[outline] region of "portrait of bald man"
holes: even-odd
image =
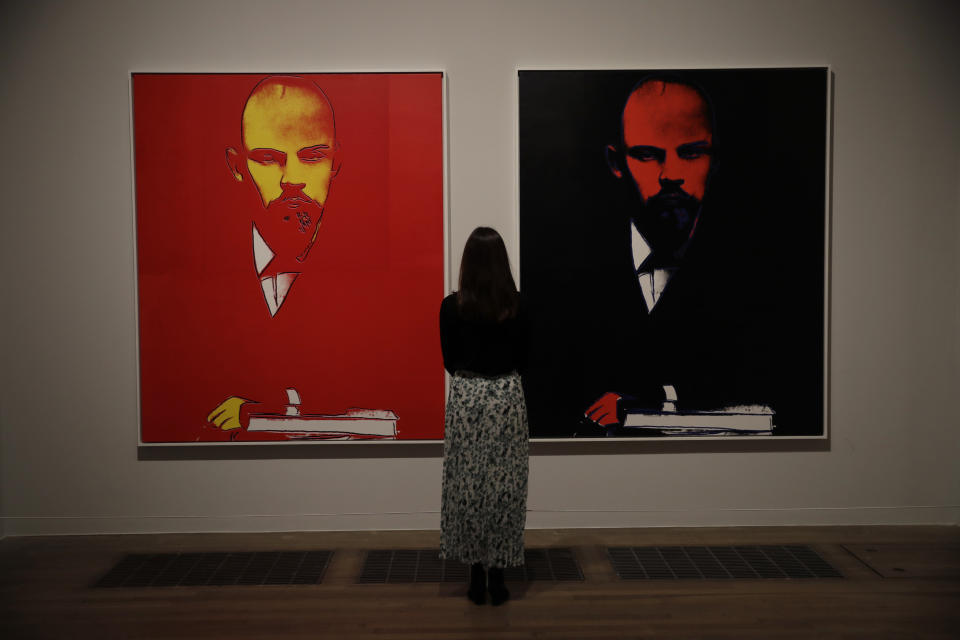
[[[297,279],[307,267],[307,259],[319,233],[326,200],[339,167],[334,110],[323,90],[312,81],[296,76],[270,76],[259,82],[250,93],[241,114],[241,148],[227,147],[225,154],[227,167],[234,179],[249,191],[251,223],[251,257],[263,295],[266,310],[272,318],[278,313],[292,291]],[[207,418],[212,426],[237,434],[243,425],[241,410],[244,405],[257,400],[232,394],[212,409]],[[298,393],[291,391],[292,396],[299,405]]]
[[[433,332],[435,299],[443,287],[442,74],[341,74],[133,74],[140,318],[141,431],[144,442],[253,441],[408,438],[423,439],[442,436],[443,370],[421,356],[436,346]]]
[[[712,107],[707,96],[694,85],[666,76],[653,76],[641,80],[628,96],[621,117],[622,134],[618,143],[607,146],[606,153],[611,172],[619,180],[626,180],[635,190],[635,210],[630,214],[631,252],[643,301],[643,309],[650,324],[655,324],[661,315],[657,308],[673,277],[682,267],[685,253],[693,241],[712,167],[714,125]],[[597,425],[613,431],[623,422],[623,412],[630,402],[620,392],[607,391],[586,409],[585,417]],[[678,400],[675,381],[665,376],[663,402],[670,406]],[[652,328],[653,333],[664,334],[664,329]]]
[[[729,435],[818,435],[823,433],[824,191],[826,77],[823,69],[781,70],[521,72],[520,159],[521,285],[539,327],[526,387],[533,434],[544,437],[638,437]]]
[[[312,81],[297,76],[270,76],[254,87],[244,107],[241,122],[241,148],[226,148],[227,166],[236,181],[251,185],[252,214],[251,243],[256,271],[259,276],[266,307],[272,317],[278,313],[298,276],[306,266],[308,256],[320,230],[324,208],[332,183],[340,168],[334,111],[325,93]]]

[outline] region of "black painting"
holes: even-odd
[[[532,437],[824,436],[824,357],[827,100],[828,71],[822,68],[656,71],[519,71],[519,155],[521,286],[533,327],[528,368],[524,380]]]

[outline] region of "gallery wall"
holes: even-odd
[[[516,263],[518,252],[516,193],[516,69],[830,66],[834,74],[834,104],[828,442],[807,443],[718,443],[542,444],[532,448],[528,526],[534,527],[960,523],[960,441],[954,408],[960,384],[960,101],[955,64],[960,57],[960,12],[949,2],[603,2],[271,2],[21,2],[5,4],[0,35],[3,65],[2,282],[0,412],[0,535],[114,532],[438,528],[441,462],[439,445],[278,449],[138,451],[136,304],[129,92],[129,71],[255,71],[443,70],[447,73],[449,238],[455,256],[475,225],[500,228]]]

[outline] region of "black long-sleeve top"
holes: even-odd
[[[442,354],[446,370],[452,374],[458,371],[466,371],[488,376],[502,375],[515,371],[522,372],[526,364],[527,342],[527,320],[522,299],[517,315],[500,323],[463,318],[459,312],[456,293],[445,297],[441,304],[439,320]]]

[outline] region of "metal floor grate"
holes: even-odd
[[[568,548],[546,548],[544,549],[531,549],[525,550],[524,565],[505,569],[504,573],[506,581],[531,581],[536,580],[559,581],[583,581],[584,579],[581,569],[572,550]]]
[[[225,586],[238,585],[296,585],[317,584],[321,582],[333,552],[326,550],[311,551],[217,552],[166,554],[128,554],[93,586],[99,587]]]
[[[611,547],[607,549],[609,558],[618,577],[627,580],[664,579],[786,579],[843,578],[842,574],[824,560],[808,546],[792,545],[788,546],[746,546],[712,547],[700,546],[668,547]]]
[[[440,560],[438,549],[423,549],[419,550],[372,550],[367,552],[358,583],[402,583],[425,582],[466,582],[468,574],[468,567],[458,562]]]
[[[422,549],[418,550],[372,550],[367,553],[358,582],[368,584],[446,582],[467,582],[470,567],[459,562],[439,559],[439,549]],[[583,580],[583,575],[571,549],[561,548],[525,550],[525,562],[524,566],[507,568],[504,572],[505,580],[512,582],[543,580],[558,581]]]

